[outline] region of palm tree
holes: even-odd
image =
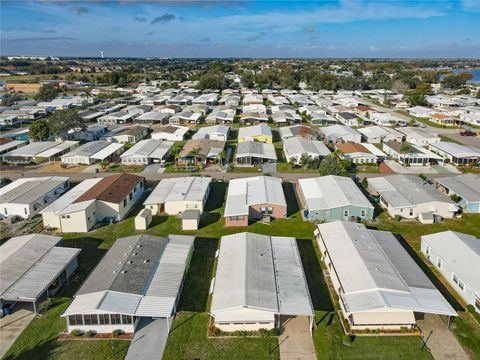
[[[341,158],[341,157],[343,154],[343,152],[339,149],[335,149],[332,153],[331,155],[334,160],[338,163],[340,162]]]
[[[197,156],[200,152],[201,151],[200,147],[197,146],[195,147],[189,151],[188,156],[194,158],[194,164],[197,165]]]
[[[226,160],[227,156],[225,151],[223,149],[219,154],[219,159],[221,160],[221,164],[223,167],[224,163],[224,160]]]

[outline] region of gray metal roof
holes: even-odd
[[[60,247],[55,246],[61,239],[61,237],[38,234],[31,234],[12,238],[5,243],[0,248],[2,254],[0,258],[0,296],[2,299],[15,300],[26,300],[31,301],[38,298],[58,275],[72,260],[81,251],[79,249]]]
[[[182,177],[178,178],[162,179],[152,192],[144,202],[143,205],[162,204],[172,201],[201,201],[203,200],[212,180],[210,177]]]
[[[145,235],[136,235],[129,237],[118,239],[93,271],[77,293],[74,299],[63,315],[98,313],[118,313],[149,317],[168,317],[173,315],[176,301],[193,248],[194,236],[171,235],[167,238]]]
[[[457,314],[405,250],[392,233],[383,231],[369,230],[362,224],[347,222],[337,221],[318,225],[318,230],[327,251],[343,290],[342,297],[346,306],[346,313],[386,309],[401,309],[419,312],[456,316]]]
[[[433,150],[437,149],[451,155],[456,158],[480,158],[480,150],[473,147],[463,145],[451,142],[445,142],[441,141],[443,142],[438,142],[430,145]]]
[[[70,179],[67,177],[53,177],[26,178],[22,178],[15,181],[0,189],[0,203],[31,204],[44,196],[48,193],[58,188],[58,193],[61,194],[64,190],[63,184]],[[41,205],[44,205],[43,200]]]
[[[273,144],[251,141],[243,141],[237,145],[236,158],[245,157],[249,156],[254,157],[269,159],[276,160],[277,158],[275,149]]]
[[[399,174],[383,177],[378,177],[369,179],[369,188],[377,192],[393,207],[408,207],[433,202],[440,202],[452,204],[452,206],[456,206],[454,202],[451,199],[437,191],[429,184],[417,176]]]
[[[79,156],[90,157],[95,154],[99,152],[103,149],[111,145],[111,142],[106,141],[102,140],[100,140],[96,141],[88,142],[76,148],[70,152],[66,154],[61,156],[62,158],[66,157]]]
[[[457,176],[453,177],[441,178],[437,178],[436,181],[440,184],[444,186],[452,191],[460,197],[465,200],[469,202],[480,202],[480,175],[474,174],[464,174]]]
[[[463,233],[451,231],[445,231],[437,233],[421,236],[422,242],[428,244],[431,249],[446,263],[449,268],[471,288],[478,298],[480,295],[480,239],[477,239],[475,236]]]
[[[295,238],[275,237],[251,233],[240,233],[222,237],[220,247],[211,308],[212,314],[230,309],[246,307],[283,314],[294,315],[311,315],[313,311],[305,278]]]
[[[305,201],[306,208],[310,210],[317,210],[330,209],[348,206],[358,206],[373,209],[373,206],[354,182],[351,178],[331,175],[326,176],[306,179],[299,179],[299,185]]]
[[[287,157],[295,156],[303,154],[307,154],[316,157],[323,157],[331,154],[331,153],[327,146],[323,142],[314,140],[309,140],[299,137],[293,136],[295,137],[290,137],[283,140],[283,144],[285,153]]]
[[[174,144],[174,142],[170,141],[162,140],[148,139],[146,140],[142,140],[138,142],[127,151],[121,155],[121,158],[124,158],[132,156],[141,156],[155,158],[163,158]]]

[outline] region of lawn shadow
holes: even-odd
[[[219,182],[212,182],[211,185],[210,193],[206,202],[204,212],[210,212],[216,210],[222,207],[224,202],[227,187],[227,183],[218,181]]]
[[[206,214],[202,214],[200,219],[199,228],[200,229],[204,227],[208,226],[219,221],[220,217],[221,217],[219,213],[204,213]]]
[[[272,142],[274,143],[281,142],[282,140],[280,134],[280,132],[276,129],[272,129]]]
[[[324,275],[318,260],[312,240],[304,239],[297,239],[297,243],[303,266],[314,310],[333,311],[334,309],[327,286]]]
[[[154,228],[152,227],[158,226],[166,222],[167,221],[169,216],[167,215],[156,215],[152,217],[152,221],[150,225],[149,224],[149,228]]]
[[[178,308],[179,311],[183,311],[206,312],[209,294],[210,284],[213,273],[213,269],[215,260],[215,254],[218,247],[219,240],[214,238],[200,238],[196,237],[194,244],[194,251],[186,277]]]
[[[84,238],[64,239],[59,243],[60,246],[78,248],[82,249],[78,258],[79,266],[68,280],[63,289],[59,295],[72,297],[80,286],[85,280],[101,259],[105,254],[108,251],[99,247],[104,241],[101,239],[90,237],[82,237]]]
[[[419,255],[408,243],[400,234],[394,234],[394,235],[402,246],[405,249],[415,262],[422,270],[432,282],[435,286],[456,311],[462,311],[464,310],[462,306],[455,298],[440,280],[432,271]]]
[[[61,344],[56,337],[53,339],[46,340],[39,343],[35,344],[35,346],[27,349],[20,353],[13,353],[3,357],[2,360],[23,360],[42,359],[53,358],[58,354],[55,350],[59,348]]]
[[[283,189],[287,203],[287,217],[288,217],[298,212],[300,209],[297,197],[294,186],[294,184],[290,182],[284,182],[282,183]]]

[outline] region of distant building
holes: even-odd
[[[273,137],[271,129],[268,125],[264,124],[259,124],[259,125],[244,127],[239,128],[238,133],[238,142],[240,143],[246,141],[250,141],[263,142],[271,144],[273,143]]]
[[[454,177],[438,178],[434,179],[436,188],[448,196],[458,196],[461,200],[457,203],[463,210],[464,212],[473,213],[480,213],[480,175],[474,174],[464,174]]]

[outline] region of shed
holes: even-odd
[[[143,208],[135,218],[135,229],[138,230],[145,230],[148,228],[152,221],[152,211],[147,208]]]
[[[192,210],[186,210],[181,214],[182,222],[182,229],[185,230],[198,230],[200,221],[200,211],[191,209]]]

